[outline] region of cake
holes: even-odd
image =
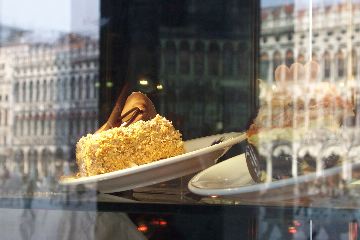
[[[76,159],[79,170],[78,177],[91,176],[133,167],[171,157],[179,155],[185,152],[181,134],[178,130],[176,130],[170,121],[156,113],[155,107],[149,98],[145,95],[139,92],[132,93],[126,100],[124,96],[126,93],[122,91],[109,118],[106,123],[93,134],[88,134],[80,139],[76,146]]]
[[[175,156],[184,153],[184,145],[179,131],[175,129],[169,120],[157,114],[153,119],[146,121],[140,120],[126,127],[116,127],[108,130],[93,134],[89,134],[81,138],[77,144],[76,149],[76,156],[80,176],[91,176],[128,168]]]

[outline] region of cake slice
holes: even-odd
[[[136,122],[126,127],[122,126],[99,132],[82,137],[77,144],[76,149],[76,157],[79,170],[78,174],[80,177],[97,175],[140,165],[175,156],[184,153],[184,144],[182,140],[180,132],[175,129],[170,121],[157,114],[154,118],[146,121],[142,120]]]

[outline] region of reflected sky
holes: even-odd
[[[99,0],[0,0],[0,24],[8,26],[17,27],[23,29],[37,31],[50,31],[73,32],[78,32],[94,34],[98,31],[99,7]]]
[[[22,29],[33,30],[40,30],[70,32],[78,32],[94,34],[98,32],[99,12],[100,6],[99,4],[100,0],[0,0],[0,24],[18,27]],[[337,4],[341,2],[345,3],[349,0],[261,0],[261,7],[269,7],[283,5],[294,4],[299,8],[307,8],[312,1],[313,6]],[[351,0],[352,3],[360,2],[360,0]]]

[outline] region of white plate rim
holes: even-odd
[[[227,139],[217,144],[209,146],[172,157],[141,165],[134,167],[111,172],[97,175],[93,176],[77,178],[68,178],[60,179],[59,182],[62,185],[74,185],[96,183],[102,181],[125,176],[156,168],[173,163],[186,160],[196,156],[206,154],[235,144],[241,142],[246,139],[246,132],[229,132],[203,137],[197,138],[185,141],[185,142],[189,142],[203,138],[221,136],[228,135],[230,139]]]
[[[199,195],[206,196],[230,196],[243,194],[248,193],[262,192],[273,189],[285,187],[291,185],[300,184],[309,181],[323,178],[329,176],[334,175],[342,171],[343,167],[342,166],[338,166],[328,169],[323,170],[319,176],[316,172],[303,175],[299,176],[295,178],[291,178],[274,181],[267,183],[258,183],[253,185],[249,185],[240,187],[218,188],[202,188],[193,184],[204,174],[205,174],[208,169],[212,168],[216,168],[216,164],[195,175],[188,183],[188,187],[190,191]],[[358,162],[351,165],[352,166],[360,167],[360,163]]]

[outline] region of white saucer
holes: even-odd
[[[220,196],[226,198],[256,201],[275,201],[291,199],[298,197],[306,197],[320,195],[330,195],[334,193],[333,191],[338,185],[344,169],[340,166],[324,170],[321,174],[311,173],[299,176],[296,178],[291,178],[274,181],[267,183],[255,183],[252,179],[247,166],[244,153],[217,164],[197,174],[189,181],[188,186],[190,191],[199,195],[216,197],[214,196]],[[353,170],[360,170],[360,163],[355,163],[351,166]]]
[[[186,153],[178,156],[126,169],[98,175],[94,176],[78,178],[65,178],[59,181],[60,185],[73,186],[84,184],[101,192],[106,193],[117,192],[155,184],[161,182],[166,181],[197,172],[215,164],[216,160],[224,154],[234,145],[246,139],[246,133],[239,133],[233,132],[231,133],[220,134],[191,140],[185,142],[185,147]],[[222,142],[212,145],[213,142],[218,140],[222,137],[224,137]]]

